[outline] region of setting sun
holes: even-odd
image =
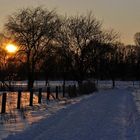
[[[16,46],[12,44],[8,44],[6,47],[6,50],[10,53],[15,53],[17,51],[17,47]]]

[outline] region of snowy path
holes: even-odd
[[[15,140],[140,140],[140,134],[138,130],[138,125],[137,121],[139,121],[137,117],[137,113],[131,90],[123,89],[117,89],[111,90],[101,91],[98,93],[87,98],[76,104],[72,105],[65,109],[59,111],[51,117],[36,124],[31,126],[31,127],[20,134],[10,136],[6,139]]]

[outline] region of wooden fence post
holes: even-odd
[[[68,88],[68,96],[71,97],[71,85],[69,85]]]
[[[41,104],[42,92],[42,88],[39,88],[38,101],[39,104]]]
[[[59,84],[58,88],[58,92],[61,92],[61,86]]]
[[[56,99],[58,99],[58,86],[56,86]]]
[[[21,90],[19,90],[18,93],[17,105],[17,109],[20,109],[21,101]]]
[[[29,106],[33,106],[33,89],[30,89],[30,101]]]
[[[76,85],[73,85],[73,88],[74,96],[77,97]]]
[[[6,111],[6,101],[7,93],[3,93],[2,96],[2,104],[1,113],[5,113]]]
[[[65,85],[63,83],[63,97],[65,97]]]
[[[47,87],[47,100],[50,100],[50,87]]]

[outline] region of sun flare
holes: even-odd
[[[7,52],[11,53],[15,53],[17,50],[17,46],[16,46],[13,44],[7,44],[6,48]]]

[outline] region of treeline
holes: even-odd
[[[28,79],[28,87],[29,89],[33,87],[34,80],[39,79],[49,80],[50,79],[63,79],[64,81],[68,79],[78,81],[79,84],[81,84],[83,80],[90,79],[111,79],[113,82],[113,86],[115,86],[115,79],[124,80],[140,80],[140,73],[139,75],[140,68],[140,34],[136,32],[135,39],[136,45],[125,45],[119,42],[119,34],[113,30],[104,30],[102,23],[93,16],[91,12],[86,15],[79,15],[68,17],[58,15],[55,10],[48,10],[41,7],[36,8],[32,8],[22,9],[12,14],[8,17],[7,21],[4,26],[4,33],[0,33],[0,79],[2,83],[6,80],[19,80]],[[4,47],[9,42],[18,45],[18,51],[14,55],[7,52]]]

